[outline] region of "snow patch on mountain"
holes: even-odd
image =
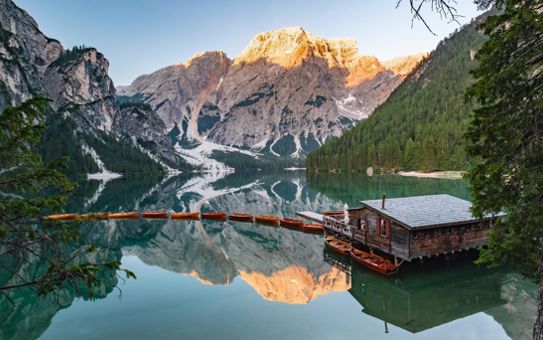
[[[229,146],[218,144],[205,140],[201,140],[200,144],[194,148],[186,149],[177,144],[175,148],[179,155],[183,157],[189,164],[197,166],[202,166],[204,172],[219,173],[223,172],[228,173],[233,173],[234,169],[210,157],[214,151],[231,152],[238,152],[258,159],[262,155],[258,153]]]
[[[334,100],[338,109],[338,113],[343,116],[356,121],[368,118],[371,113],[365,110],[361,109],[360,110],[361,104],[350,92],[347,96],[339,99],[334,98]]]
[[[83,144],[81,148],[84,153],[92,157],[98,167],[100,172],[92,174],[88,173],[86,178],[89,180],[100,180],[106,182],[118,178],[122,177],[122,174],[120,174],[107,170],[104,163],[100,158],[96,151],[91,147],[85,144]]]

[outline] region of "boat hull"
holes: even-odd
[[[174,220],[198,220],[200,217],[200,213],[198,212],[180,212],[178,213],[172,213],[171,215],[171,219]]]
[[[323,215],[332,217],[337,216],[342,216],[344,215],[344,211],[336,210],[334,211],[323,211],[322,213]]]
[[[240,213],[233,213],[229,215],[229,219],[235,221],[243,222],[247,222],[252,223],[253,221],[253,215]]]
[[[304,222],[300,220],[292,219],[281,219],[280,222],[280,226],[287,228],[294,229],[302,229],[304,225]]]
[[[112,213],[108,215],[108,219],[138,219],[139,215],[139,213],[137,212],[130,212],[126,213]]]
[[[55,220],[62,221],[75,220],[78,214],[72,213],[69,214],[56,214],[47,216],[42,219],[47,220]]]
[[[333,251],[342,255],[344,255],[349,256],[351,251],[352,246],[348,243],[340,240],[332,236],[326,236],[325,239],[325,243],[328,248]]]
[[[226,220],[227,216],[227,214],[223,212],[209,212],[207,213],[201,213],[201,217],[202,219],[213,220]]]
[[[168,213],[166,212],[143,212],[142,214],[141,212],[141,217],[147,219],[167,219],[168,217]]]
[[[259,216],[255,216],[255,222],[261,224],[273,226],[277,226],[279,222],[280,219],[278,217],[265,215],[257,215]]]
[[[392,263],[386,259],[381,257],[377,255],[372,254],[353,248],[350,253],[351,258],[358,264],[366,268],[379,273],[387,276],[396,274],[398,272],[398,268]]]
[[[312,223],[310,224],[305,224],[303,227],[303,231],[307,233],[314,233],[319,234],[324,232],[324,226],[321,224]]]

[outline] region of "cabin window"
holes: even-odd
[[[390,221],[383,218],[381,218],[379,222],[379,233],[381,237],[388,238],[390,226]]]
[[[382,237],[386,237],[386,220],[384,219],[380,219],[380,234]]]
[[[388,239],[389,237],[390,221],[385,219],[381,217],[378,217],[377,222],[377,234],[382,237]]]

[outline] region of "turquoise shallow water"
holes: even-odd
[[[58,292],[56,298],[41,299],[28,289],[12,292],[11,298],[18,303],[15,310],[7,314],[6,301],[0,301],[3,314],[0,339],[42,338],[47,339],[302,339],[529,339],[535,318],[537,286],[519,275],[504,268],[490,270],[473,265],[467,257],[448,265],[439,262],[410,270],[396,278],[384,278],[352,265],[347,259],[338,258],[323,249],[322,237],[285,229],[236,222],[156,221],[112,221],[87,224],[81,227],[84,240],[103,246],[96,259],[120,259],[124,267],[135,272],[138,278],[124,282],[112,276],[105,277],[100,291],[92,299],[84,293],[66,289]],[[355,206],[359,200],[379,197],[383,192],[389,197],[439,193],[447,193],[463,198],[470,198],[464,181],[404,178],[391,176],[378,177],[326,175],[308,177],[302,172],[286,172],[278,174],[251,176],[244,175],[180,177],[157,181],[149,179],[122,179],[106,183],[88,182],[81,186],[70,207],[74,211],[110,211],[153,210],[245,212],[293,217],[296,211],[336,209],[344,205]],[[38,272],[41,263],[30,261],[22,270]]]

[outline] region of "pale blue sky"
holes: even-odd
[[[373,55],[382,60],[413,53],[433,50],[439,41],[458,28],[458,24],[442,21],[436,13],[426,13],[427,19],[437,36],[430,34],[419,21],[411,29],[411,16],[405,0],[399,8],[395,9],[396,0],[285,0],[263,1],[247,0],[225,1],[200,0],[196,1],[163,0],[14,0],[18,5],[29,12],[37,21],[45,34],[60,41],[66,48],[83,44],[96,47],[110,60],[110,74],[116,85],[126,85],[139,75],[151,72],[160,68],[186,60],[199,51],[222,50],[231,58],[235,57],[257,33],[284,27],[301,26],[311,33],[326,38],[352,37],[357,40],[360,54]],[[480,14],[471,0],[459,0],[458,10],[464,17],[460,22],[465,23]]]

